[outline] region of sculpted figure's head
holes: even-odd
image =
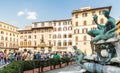
[[[109,17],[109,11],[105,10],[103,10],[102,13],[105,17]]]
[[[77,46],[73,46],[73,49],[76,50],[77,48]]]

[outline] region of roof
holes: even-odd
[[[14,27],[18,29],[19,28],[15,26],[7,23],[3,22],[0,21],[0,23],[1,23]]]
[[[34,22],[33,23],[33,24],[37,23],[48,22],[54,22],[65,21],[69,21],[73,19],[63,19],[61,20],[56,20],[46,21]]]
[[[105,7],[93,8],[85,10],[77,9],[79,10],[74,10],[73,9],[72,14],[75,13],[80,13],[90,11],[101,9],[108,8],[110,12],[112,7],[113,6],[107,6]]]

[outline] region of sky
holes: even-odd
[[[112,9],[110,15],[116,19],[117,20],[119,20],[120,18],[120,0],[0,0],[0,21],[3,22],[10,24],[11,24],[20,28],[20,29],[24,29],[25,26],[33,25],[31,24],[34,22],[47,21],[52,20],[69,19],[71,19],[71,14],[73,10],[75,10],[79,9],[83,7],[88,7],[88,6],[92,8],[95,8],[108,6],[112,6]]]

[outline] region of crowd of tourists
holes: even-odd
[[[32,52],[34,51],[24,49],[24,51],[13,51],[9,50],[8,53],[6,50],[2,51],[0,51],[0,66],[5,65],[3,64],[7,64],[14,61],[18,61],[31,60],[44,60],[52,58],[59,58],[66,57],[70,57],[74,56],[74,53],[68,52],[61,52],[47,53],[42,53],[38,51],[39,52]]]

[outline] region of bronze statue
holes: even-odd
[[[74,51],[75,49],[76,57],[76,63],[81,66],[82,69],[83,67],[83,65],[81,63],[84,58],[85,54],[79,49],[78,50],[77,46],[73,46]]]
[[[106,40],[116,35],[115,31],[117,30],[117,25],[115,23],[115,19],[113,17],[109,16],[109,11],[105,10],[103,10],[103,15],[108,19],[106,23],[104,24],[106,25],[102,25],[97,22],[98,16],[96,15],[95,14],[93,18],[94,20],[97,25],[98,29],[96,30],[91,30],[87,32],[87,33],[93,37],[94,37],[91,41],[91,43],[98,42],[96,41],[102,40]]]
[[[97,14],[96,16],[95,14],[93,18],[94,20],[97,25],[98,29],[96,30],[91,30],[86,33],[88,34],[93,37],[95,37],[91,40],[90,44],[91,42],[92,52],[94,47],[93,44],[93,43],[98,41],[101,40],[106,40],[115,36],[116,36],[116,32],[115,31],[117,30],[117,26],[115,22],[116,22],[114,18],[110,16],[109,15],[109,11],[105,10],[102,11],[104,12],[102,12],[104,16],[108,19],[106,23],[104,24],[106,25],[103,25],[99,24],[97,20],[98,18]]]

